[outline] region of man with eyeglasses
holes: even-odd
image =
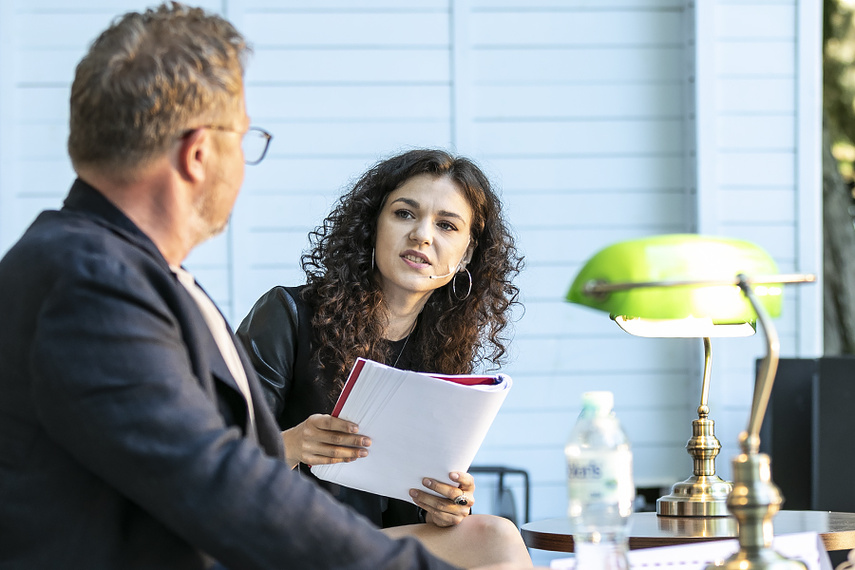
[[[255,375],[216,306],[181,265],[191,249],[225,228],[244,176],[244,164],[261,162],[272,136],[250,125],[244,102],[243,71],[248,49],[243,37],[224,19],[176,4],[122,17],[97,38],[77,67],[71,93],[69,153],[77,175],[61,210],[43,212],[0,262],[0,556],[2,568],[140,569],[397,568],[450,568],[412,539],[393,541],[284,465],[280,432],[266,407]]]

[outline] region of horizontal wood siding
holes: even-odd
[[[523,299],[507,369],[516,383],[476,462],[527,468],[533,480],[531,514],[535,520],[565,514],[563,443],[577,416],[583,390],[614,390],[618,414],[634,442],[636,483],[647,486],[668,485],[691,475],[691,461],[684,449],[699,396],[700,341],[633,338],[617,329],[607,316],[562,301],[573,276],[592,253],[618,240],[691,230],[747,238],[768,248],[783,271],[820,270],[804,264],[820,239],[801,218],[810,192],[797,176],[812,164],[801,147],[803,103],[797,14],[805,9],[795,0],[689,2],[675,0],[195,0],[211,9],[224,11],[250,39],[254,48],[246,78],[247,105],[252,121],[275,135],[265,162],[250,166],[227,233],[195,249],[186,263],[235,325],[259,296],[273,285],[303,283],[299,262],[309,231],[319,224],[343,190],[375,161],[412,147],[443,147],[468,155],[482,165],[499,190],[528,265],[518,281]],[[75,65],[95,35],[120,11],[148,6],[139,0],[15,0],[0,3],[0,252],[10,246],[41,209],[57,207],[74,177],[66,153],[69,87]],[[762,338],[714,340],[711,407],[724,448],[718,468],[727,476],[738,432],[745,427],[755,358],[762,352]],[[803,347],[808,303],[790,295],[778,324],[784,348]],[[491,478],[483,475],[478,486],[490,490]]]
[[[798,21],[799,5],[812,3],[793,0],[740,1],[720,0],[706,5],[701,17],[712,24],[705,48],[711,52],[711,61],[695,71],[713,95],[706,109],[707,136],[697,154],[713,166],[708,177],[700,182],[699,232],[747,239],[761,245],[772,255],[782,272],[821,273],[818,256],[807,257],[801,244],[806,238],[821,243],[814,220],[821,190],[818,177],[809,186],[799,185],[800,155],[811,142],[810,132],[799,132],[801,110],[798,52],[816,49],[816,45],[800,44]],[[730,476],[729,460],[738,453],[738,434],[746,427],[752,398],[756,359],[766,354],[762,338],[723,339],[714,343],[714,371],[710,399],[718,435],[723,445],[719,469],[722,476]],[[784,315],[774,323],[779,330],[782,356],[817,356],[817,339],[821,332],[821,304],[818,296],[803,296],[797,289],[818,287],[809,285],[786,288]],[[816,14],[812,25],[819,25]]]
[[[447,148],[451,145],[451,71],[449,5],[447,1],[423,2],[246,2],[240,28],[254,43],[255,53],[247,75],[247,99],[252,121],[272,131],[275,137],[264,163],[248,170],[244,189],[233,216],[232,234],[235,257],[232,277],[235,289],[232,317],[237,322],[260,294],[275,284],[298,284],[304,282],[298,264],[310,230],[319,224],[343,189],[378,159],[412,147],[431,146]]]
[[[479,454],[477,461],[527,467],[533,476],[532,517],[562,516],[567,509],[562,447],[579,411],[581,392],[606,388],[615,391],[617,413],[630,432],[636,451],[635,476],[640,485],[664,486],[690,475],[691,463],[683,447],[690,436],[690,401],[695,395],[692,360],[694,343],[633,338],[620,331],[606,316],[562,301],[575,273],[591,254],[614,241],[656,234],[686,231],[690,228],[686,162],[686,55],[682,3],[649,2],[563,3],[473,1],[468,16],[468,132],[462,150],[482,161],[501,187],[508,213],[526,257],[526,270],[519,280],[526,311],[517,325],[509,370],[515,381],[514,389]]]

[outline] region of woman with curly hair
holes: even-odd
[[[438,555],[461,566],[506,561],[532,563],[515,526],[507,520],[487,515],[470,515],[475,481],[469,473],[450,473],[454,485],[426,478],[423,485],[441,496],[413,488],[413,504],[319,481],[307,470],[309,465],[355,461],[370,453],[370,434],[359,434],[356,424],[329,415],[357,356],[405,369],[450,374],[468,374],[488,363],[497,369],[506,352],[505,331],[519,292],[511,281],[523,265],[503,216],[500,202],[483,172],[472,161],[437,150],[413,150],[382,161],[366,172],[340,200],[321,226],[310,234],[311,251],[301,257],[308,284],[301,287],[275,287],[260,298],[236,331],[249,352],[281,429],[288,462],[394,536],[414,535]]]

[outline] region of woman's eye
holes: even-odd
[[[394,216],[404,219],[412,218],[414,216],[413,215],[410,211],[403,209],[394,212]]]
[[[443,229],[449,231],[455,231],[457,230],[456,226],[455,226],[449,222],[442,221],[444,222],[438,222],[438,226]]]

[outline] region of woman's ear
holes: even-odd
[[[459,271],[465,268],[471,260],[476,247],[476,243],[470,236],[468,245],[464,255],[459,264]]]
[[[205,163],[207,158],[209,138],[206,129],[195,129],[181,139],[181,144],[178,151],[177,166],[182,177],[188,180],[197,181],[203,180],[205,176]]]

